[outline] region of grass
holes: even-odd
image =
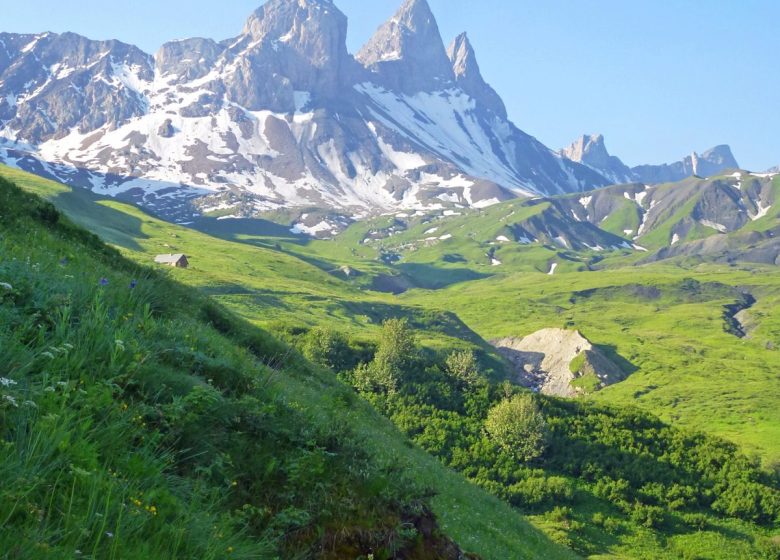
[[[597,346],[623,358],[633,373],[623,382],[585,397],[600,403],[641,407],[675,426],[697,429],[727,438],[760,457],[768,469],[780,465],[780,413],[777,405],[780,386],[780,320],[774,312],[780,298],[780,287],[774,267],[755,265],[688,265],[672,262],[635,266],[645,255],[616,252],[604,255],[576,254],[553,247],[498,243],[507,220],[520,219],[519,212],[539,210],[514,201],[464,216],[410,218],[398,234],[367,244],[362,242],[370,232],[395,227],[394,216],[352,226],[334,241],[306,240],[272,229],[255,234],[224,228],[214,237],[154,219],[132,206],[110,201],[2,167],[0,173],[52,201],[136,262],[148,264],[155,253],[182,251],[191,256],[191,270],[171,270],[169,276],[210,296],[250,323],[271,329],[335,325],[354,338],[373,339],[384,316],[410,317],[424,345],[436,349],[470,345],[490,354],[483,340],[525,335],[545,327],[577,328]],[[414,479],[436,490],[433,507],[445,531],[468,549],[489,558],[567,556],[565,549],[555,547],[511,508],[476,489],[400,438],[390,424],[360,405],[350,425],[372,443],[371,454],[386,458],[405,456]],[[742,534],[745,527],[724,522],[724,526],[693,534],[663,536],[629,528],[617,539],[607,531],[591,529],[615,557],[647,558],[709,555],[727,542],[723,535]],[[289,377],[273,385],[283,396],[307,410],[317,410],[325,393],[338,390],[328,382]],[[750,312],[754,326],[749,338],[740,339],[725,331],[724,308],[738,300],[740,290],[749,290],[758,300]],[[376,277],[402,277],[412,289],[399,297],[367,290]],[[539,515],[531,520],[555,540],[564,522]],[[592,527],[592,504],[577,509],[574,520]],[[438,236],[453,235],[427,244],[419,243],[434,226]],[[350,279],[337,272],[345,264],[358,272]],[[402,261],[392,266],[382,258],[400,253]],[[732,546],[731,557],[744,557],[746,548]],[[552,261],[560,264],[554,276],[545,275]],[[503,266],[489,266],[489,251]],[[587,271],[597,258],[602,271]]]
[[[312,367],[286,345],[173,280],[127,260],[34,199],[21,197],[9,184],[1,184],[3,216],[0,220],[0,281],[12,287],[0,294],[0,357],[7,366],[0,419],[4,452],[0,457],[0,521],[0,548],[8,558],[71,557],[114,558],[258,558],[307,556],[329,536],[352,551],[392,536],[428,499],[444,531],[465,549],[486,558],[572,558],[576,556],[548,539],[512,508],[473,486],[406,441],[395,428],[328,373]],[[238,271],[232,281],[250,276],[264,264],[271,271],[262,277],[279,283],[293,263],[290,257],[221,241],[207,245],[205,236],[163,224],[128,206],[99,200],[24,176],[29,187],[99,222],[99,232],[144,264],[165,238],[184,244],[196,262],[213,254],[218,263],[170,274],[205,290],[221,268]],[[298,263],[287,287],[316,284],[339,293],[331,280]],[[131,241],[151,251],[135,252]]]
[[[777,406],[780,381],[776,373],[780,367],[778,319],[771,312],[780,297],[780,287],[768,267],[725,268],[704,266],[694,271],[668,266],[657,266],[549,276],[518,274],[436,292],[414,292],[404,296],[406,300],[453,311],[485,339],[526,335],[545,327],[578,328],[592,343],[612,347],[638,370],[624,381],[589,397],[611,403],[638,405],[674,424],[699,429],[728,438],[761,455],[768,466],[780,460],[780,413]],[[725,331],[724,308],[738,299],[736,288],[750,290],[759,301],[752,313],[759,325],[749,339],[739,339]],[[685,279],[694,276],[702,283],[718,283],[722,288],[686,295],[683,287]],[[654,288],[646,293],[637,287]]]

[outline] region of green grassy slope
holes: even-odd
[[[327,373],[312,367],[269,335],[237,319],[158,274],[149,274],[62,221],[47,207],[29,214],[29,200],[13,205],[8,197],[0,210],[0,281],[11,285],[0,301],[3,363],[12,365],[3,377],[14,382],[1,390],[20,406],[6,399],[0,417],[7,452],[0,459],[2,477],[15,483],[3,487],[0,516],[4,521],[3,548],[21,559],[80,551],[89,557],[124,558],[221,557],[271,557],[275,550],[307,551],[324,537],[342,535],[342,545],[356,547],[367,531],[352,531],[360,518],[372,539],[395,535],[398,524],[414,512],[426,488],[434,493],[431,503],[444,531],[465,549],[486,558],[569,558],[575,555],[549,541],[512,508],[471,485],[404,440],[393,427]],[[305,307],[314,284],[322,297],[341,292],[339,283],[285,255],[220,241],[154,220],[129,206],[103,200],[4,168],[2,173],[50,199],[141,263],[175,243],[193,257],[194,269],[173,272],[172,276],[205,290],[228,279],[237,286],[246,281],[300,296]],[[13,197],[13,188],[2,184],[2,196]],[[340,461],[350,461],[355,469],[345,469]]]
[[[695,270],[657,266],[549,276],[522,274],[482,281],[433,293],[417,291],[407,294],[403,299],[453,311],[487,340],[507,336],[523,336],[545,327],[579,328],[592,342],[614,351],[631,363],[635,370],[627,380],[595,394],[592,398],[618,404],[635,404],[676,424],[697,428],[728,438],[762,455],[768,465],[780,461],[780,352],[779,318],[772,311],[780,301],[780,284],[770,267],[748,267],[741,269],[702,267]],[[759,301],[749,312],[757,323],[749,338],[741,339],[725,331],[724,307],[733,303],[741,289],[749,290]],[[686,279],[694,277],[700,283],[718,282],[722,287],[710,291],[705,286],[688,285]]]
[[[28,191],[46,198],[64,211],[73,221],[98,235],[107,242],[116,246],[129,258],[141,264],[153,265],[155,254],[182,252],[188,254],[190,270],[170,270],[171,277],[198,288],[244,318],[264,327],[277,327],[280,323],[296,327],[309,327],[338,320],[340,330],[370,339],[384,317],[403,316],[425,329],[431,346],[459,344],[461,340],[480,341],[452,316],[432,315],[421,306],[405,306],[389,295],[362,290],[334,267],[320,263],[314,264],[285,248],[275,248],[275,242],[260,246],[224,240],[154,218],[134,206],[98,196],[1,165],[0,176],[12,181]]]

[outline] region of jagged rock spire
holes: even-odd
[[[379,28],[372,38],[358,53],[357,60],[376,75],[380,84],[392,89],[399,89],[408,93],[420,91],[432,91],[449,87],[454,81],[454,75],[434,16],[426,0],[406,0],[396,14]]]
[[[568,147],[561,150],[561,155],[567,159],[587,166],[595,170],[611,181],[618,183],[629,182],[634,179],[632,171],[617,157],[610,155],[606,147],[603,135],[599,134],[583,135],[576,140]]]
[[[452,64],[454,74],[458,84],[464,91],[502,118],[506,118],[507,114],[505,106],[501,98],[490,85],[486,83],[482,76],[475,52],[465,32],[454,39],[447,51],[448,56]]]
[[[592,135],[583,135],[578,138],[568,147],[563,149],[562,153],[566,158],[576,162],[591,164],[595,166],[599,166],[605,164],[610,156],[606,148],[603,135],[598,134]]]

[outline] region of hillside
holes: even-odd
[[[0,169],[29,190],[43,194],[120,247],[128,257],[147,264],[156,252],[182,250],[193,256],[190,270],[170,270],[170,275],[205,292],[256,323],[265,324],[300,348],[311,359],[334,370],[418,445],[515,509],[492,500],[421,452],[411,452],[395,431],[352,397],[324,372],[300,377],[292,367],[273,379],[272,386],[308,411],[333,410],[335,419],[350,411],[348,425],[364,438],[372,457],[401,456],[414,484],[437,491],[430,503],[445,532],[467,549],[487,558],[552,557],[550,539],[585,556],[603,554],[657,558],[675,558],[684,553],[722,558],[771,557],[775,482],[730,444],[665,426],[655,418],[622,406],[618,409],[583,403],[573,407],[553,399],[538,402],[552,431],[544,456],[507,470],[509,457],[482,435],[486,411],[519,388],[484,381],[506,377],[501,364],[479,336],[519,336],[549,325],[549,305],[562,308],[553,315],[564,321],[566,305],[573,305],[584,333],[604,355],[625,369],[629,379],[587,397],[601,403],[634,404],[660,413],[677,425],[694,425],[760,450],[768,462],[774,452],[771,381],[755,377],[729,389],[745,395],[745,400],[724,398],[723,385],[714,385],[684,406],[678,397],[672,407],[661,397],[693,386],[697,381],[686,374],[684,385],[670,376],[667,390],[636,394],[636,384],[644,387],[662,374],[649,366],[662,356],[649,347],[642,361],[621,339],[611,348],[612,330],[594,331],[588,313],[603,317],[605,301],[625,310],[624,291],[612,288],[600,292],[584,287],[576,297],[566,291],[547,300],[532,292],[589,280],[592,275],[534,272],[455,280],[461,284],[434,290],[413,290],[401,298],[363,289],[366,278],[347,276],[331,265],[342,256],[368,275],[393,273],[395,265],[354,254],[349,246],[326,241],[303,241],[295,236],[248,236],[238,244],[161,222],[132,207],[5,168]],[[650,286],[660,284],[661,276],[646,276],[649,321],[658,305],[667,305],[687,318],[696,304],[706,313],[713,302],[721,320],[723,305],[734,303],[737,293],[722,283],[700,287],[675,284],[656,298]],[[387,335],[381,323],[392,310],[411,327],[416,348],[393,375],[399,375],[395,393],[387,393],[375,367]],[[739,431],[742,402],[764,407],[750,434]],[[716,470],[670,458],[709,453],[719,456]],[[673,506],[658,497],[658,489],[680,486],[689,497]],[[605,287],[619,278],[638,279],[634,271],[593,273]],[[767,495],[753,507],[728,502],[742,491]],[[504,297],[490,299],[493,293],[515,293],[523,312]],[[719,424],[696,424],[706,413],[724,418]],[[451,357],[476,350],[476,365]],[[546,536],[536,533],[516,512],[527,514]],[[350,405],[332,405],[328,386]],[[652,459],[664,468],[647,471],[638,468]],[[648,326],[636,323],[637,338],[649,336]],[[740,483],[728,479],[729,472],[742,472]],[[352,314],[372,308],[376,318]],[[726,546],[732,556],[712,556]],[[468,216],[451,216],[442,221],[467,220]],[[461,371],[465,377],[455,379],[449,371]],[[582,305],[590,295],[594,307]],[[674,361],[675,371],[686,364]],[[761,396],[746,393],[765,390]]]
[[[0,355],[4,364],[0,430],[6,451],[0,458],[4,482],[0,495],[0,547],[6,558],[71,557],[74,553],[96,558],[262,558],[308,556],[335,558],[394,554],[407,558],[451,558],[455,550],[444,534],[484,558],[573,556],[547,540],[507,506],[476,489],[415,448],[326,371],[311,365],[293,349],[162,274],[131,262],[67,220],[50,205],[24,194],[3,180],[0,228]],[[102,233],[129,244],[132,240],[124,219],[103,224]],[[429,508],[439,517],[442,529],[437,529]],[[106,206],[104,218],[117,210]]]

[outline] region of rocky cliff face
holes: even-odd
[[[74,129],[84,132],[105,128],[115,128],[129,119],[143,115],[147,109],[146,93],[142,83],[153,78],[154,66],[152,59],[135,47],[115,41],[91,41],[71,33],[62,34],[18,35],[2,33],[0,39],[0,115],[3,131],[16,130],[20,140],[36,144],[46,140],[62,138]]]
[[[567,159],[581,163],[597,171],[615,183],[627,183],[635,180],[635,176],[629,168],[618,158],[609,154],[602,135],[595,135],[587,136],[583,135],[568,147],[561,151],[562,155]]]

